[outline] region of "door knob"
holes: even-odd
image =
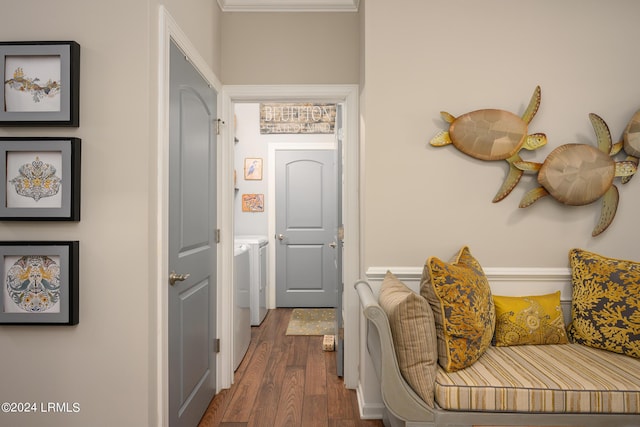
[[[278,240],[282,241],[287,237],[283,234],[278,234],[277,236]]]
[[[334,241],[335,242],[331,242],[329,245],[330,247],[335,249],[337,247],[337,243]]]
[[[190,274],[177,274],[173,271],[172,271],[169,276],[169,281],[171,286],[175,285],[175,283],[179,281],[183,281],[189,278]]]

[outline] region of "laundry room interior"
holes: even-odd
[[[320,118],[324,112],[317,105],[309,103],[310,108],[316,108],[315,112],[309,109],[309,118],[314,113],[316,120],[310,120],[315,129],[301,129],[299,124],[266,128],[265,120],[265,106],[292,105],[288,104],[264,104],[252,103],[235,103],[234,110],[234,218],[235,256],[234,260],[235,294],[236,303],[234,309],[235,357],[237,364],[241,360],[250,340],[250,326],[260,325],[268,310],[277,307],[275,287],[275,246],[278,242],[275,227],[275,192],[273,163],[276,151],[281,148],[300,150],[322,147],[335,149],[336,143],[334,121],[328,129]],[[285,123],[291,110],[284,107],[283,114]],[[247,258],[251,275],[245,276]],[[335,105],[331,105],[333,113],[332,120],[335,120]],[[250,299],[249,310],[246,303]]]

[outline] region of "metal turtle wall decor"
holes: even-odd
[[[473,111],[457,117],[443,111],[441,115],[444,120],[450,124],[448,130],[440,132],[430,141],[430,145],[437,147],[453,144],[458,150],[474,158],[487,161],[506,160],[509,165],[509,172],[503,184],[495,195],[493,202],[498,202],[505,198],[520,181],[523,171],[515,167],[514,163],[522,160],[519,153],[522,149],[534,150],[543,146],[548,142],[544,133],[537,133],[528,135],[528,126],[538,110],[541,99],[541,88],[537,86],[525,111],[521,117],[507,111],[496,109],[485,109]]]
[[[638,165],[640,156],[640,109],[633,116],[629,122],[623,134],[623,149],[627,156],[626,160],[631,161]],[[622,183],[625,184],[631,179],[633,175],[629,175],[621,178]]]
[[[592,232],[594,237],[606,230],[615,217],[619,200],[618,189],[613,183],[615,177],[630,177],[637,171],[637,164],[629,160],[616,162],[613,158],[622,148],[622,143],[613,144],[608,126],[602,118],[592,113],[589,117],[596,135],[598,148],[585,144],[565,144],[554,149],[546,158],[543,163],[519,161],[514,162],[515,167],[524,171],[537,171],[537,179],[540,186],[531,190],[524,195],[520,203],[521,209],[529,206],[544,196],[550,195],[560,203],[577,206],[587,205],[603,197],[602,209],[599,220]]]

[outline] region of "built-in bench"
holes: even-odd
[[[470,367],[454,372],[447,372],[438,366],[434,389],[434,402],[426,402],[411,388],[400,371],[389,320],[367,280],[355,284],[364,315],[367,320],[366,333],[367,350],[380,383],[382,397],[385,407],[385,424],[395,426],[540,426],[628,427],[640,426],[640,359],[578,344],[498,347],[492,346]]]

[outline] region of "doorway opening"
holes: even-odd
[[[358,186],[359,180],[358,89],[357,85],[336,85],[282,86],[223,86],[223,116],[227,124],[224,130],[225,147],[221,161],[222,173],[223,199],[234,208],[222,214],[221,221],[222,235],[235,235],[235,212],[242,208],[235,189],[234,181],[244,178],[244,157],[236,160],[234,133],[235,135],[235,111],[237,106],[250,103],[271,102],[320,102],[342,104],[344,108],[343,134],[345,143],[339,153],[344,165],[341,182],[342,186],[342,210],[344,227],[343,270],[344,293],[342,297],[344,324],[344,382],[346,387],[353,388],[357,387],[359,351],[358,345],[359,321],[357,296],[349,283],[354,283],[360,276],[360,247],[359,238],[360,232],[359,195]],[[225,305],[229,307],[231,300],[229,293],[221,298],[221,315],[224,315]],[[226,254],[232,254],[234,242],[230,239],[223,242]],[[232,371],[228,369],[219,376],[224,382],[225,374],[229,385],[232,381]],[[275,239],[275,229],[268,230],[268,218],[264,218],[267,225],[267,235],[271,240]],[[231,335],[230,327],[220,333]],[[267,159],[263,159],[263,165],[268,171]],[[270,308],[275,306],[275,300],[272,296]],[[268,198],[264,200],[265,208],[270,202]],[[237,124],[238,130],[242,125],[239,120]],[[243,144],[240,139],[237,144]],[[227,272],[230,278],[231,272]]]

